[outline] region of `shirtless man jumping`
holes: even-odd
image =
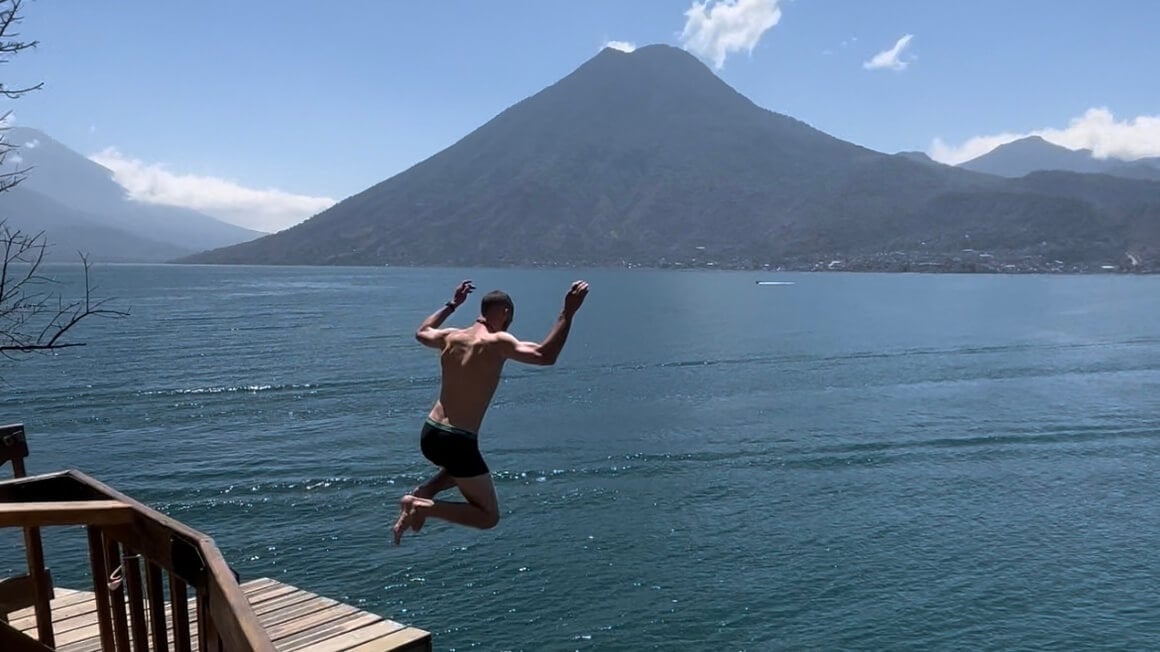
[[[558,359],[569,333],[574,315],[580,308],[588,292],[588,283],[581,281],[574,282],[565,297],[562,311],[547,337],[540,343],[521,341],[507,332],[514,317],[514,306],[510,297],[501,291],[490,292],[481,299],[481,314],[470,327],[460,329],[439,327],[475,288],[470,281],[464,281],[455,292],[454,298],[422,323],[416,333],[418,342],[440,351],[442,378],[440,395],[426,419],[420,435],[421,452],[440,469],[435,475],[400,500],[400,515],[393,529],[396,546],[406,529],[419,530],[428,516],[484,530],[496,526],[500,518],[497,497],[489,469],[480,453],[477,434],[498,385],[504,364],[508,360],[534,365],[553,365]],[[435,501],[435,495],[456,485],[467,502]]]

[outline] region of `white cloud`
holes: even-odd
[[[34,140],[24,143],[24,147],[31,149],[35,149],[40,143],[38,139],[34,139]]]
[[[684,48],[703,58],[711,60],[717,69],[721,69],[729,53],[745,50],[751,53],[765,32],[780,21],[781,13],[778,0],[706,0],[699,2],[695,1],[685,13],[687,20],[680,37]]]
[[[611,48],[622,52],[629,53],[633,52],[636,48],[636,44],[632,42],[612,40],[606,42],[602,48]]]
[[[109,148],[90,156],[90,159],[111,170],[116,181],[126,189],[130,198],[141,202],[185,207],[200,211],[236,225],[267,232],[272,232],[288,228],[333,205],[335,201],[331,198],[297,195],[274,189],[252,189],[222,178],[178,174],[165,169],[164,165],[147,163],[124,156],[114,148]]]
[[[935,138],[927,152],[930,157],[936,161],[951,165],[957,165],[982,155],[1005,143],[1011,142],[1029,134],[1001,133],[1003,134],[974,137],[969,139],[959,146],[948,145],[940,138]]]
[[[1007,132],[998,134],[974,137],[957,146],[950,145],[936,137],[927,152],[934,160],[953,165],[962,163],[982,155],[1001,145],[1030,136],[1039,136],[1051,143],[1074,150],[1090,149],[1096,158],[1110,157],[1131,160],[1143,157],[1160,156],[1160,115],[1144,115],[1124,120],[1117,120],[1109,109],[1102,107],[1088,109],[1082,116],[1071,119],[1066,128],[1044,128],[1022,133]]]
[[[901,59],[901,55],[913,38],[913,34],[907,34],[898,39],[892,48],[879,52],[869,60],[863,63],[863,67],[869,70],[882,69],[890,69],[898,71],[904,70],[910,63]]]

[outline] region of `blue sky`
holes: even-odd
[[[34,127],[117,170],[119,180],[143,200],[187,204],[226,217],[275,230],[403,170],[456,141],[500,111],[566,75],[610,41],[680,45],[700,56],[721,78],[761,106],[793,116],[838,137],[881,151],[923,150],[951,163],[1021,135],[1040,132],[1060,144],[1125,157],[1160,154],[1160,87],[1153,81],[1160,56],[1160,1],[1116,0],[1098,5],[1054,1],[806,0],[604,0],[508,3],[345,1],[166,2],[126,0],[111,3],[26,1],[20,33],[41,43],[3,67],[5,84],[46,83],[43,90],[6,105],[20,125]]]

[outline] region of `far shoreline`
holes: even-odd
[[[845,265],[832,267],[819,264],[811,266],[787,265],[765,267],[735,266],[720,264],[664,265],[587,263],[533,264],[339,264],[231,263],[189,263],[170,261],[110,261],[90,260],[90,267],[147,267],[293,270],[313,269],[322,270],[372,270],[395,269],[418,270],[474,270],[547,271],[570,270],[677,272],[724,272],[774,275],[781,274],[826,274],[954,276],[1154,276],[1160,273],[1160,268],[1110,269],[1079,266],[1057,269],[1027,266],[1003,269],[999,268],[970,269],[930,264],[898,267]],[[45,261],[41,264],[46,267],[83,267],[83,263],[76,261]]]

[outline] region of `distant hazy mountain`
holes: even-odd
[[[147,239],[117,228],[102,225],[102,216],[89,215],[58,203],[35,191],[25,188],[22,184],[0,194],[0,219],[5,219],[8,227],[33,236],[43,231],[47,243],[46,260],[57,262],[79,262],[79,252],[89,254],[92,262],[164,262],[192,253],[189,249]]]
[[[1160,180],[1160,159],[1154,158],[1128,162],[1112,158],[1101,159],[1094,157],[1091,150],[1073,150],[1053,144],[1038,136],[1031,136],[1002,145],[988,153],[959,165],[965,169],[1007,177],[1021,177],[1032,172],[1055,170],[1094,174],[1103,174],[1149,180]]]
[[[834,138],[795,119],[755,106],[685,51],[667,46],[647,46],[628,54],[607,48],[561,80],[509,108],[445,150],[283,232],[185,259],[205,263],[426,265],[636,264],[649,265],[714,261],[729,265],[802,264],[861,256],[919,257],[982,248],[1006,255],[1062,256],[1070,260],[1117,260],[1126,251],[1160,251],[1150,229],[1139,226],[1160,213],[1160,184],[1095,177],[1116,186],[1079,184],[1067,173],[1041,173],[1033,179],[1006,179],[938,164],[913,156],[883,154]]]
[[[935,166],[944,165],[930,158],[926,153],[919,151],[903,151],[895,155],[915,162]]]
[[[23,193],[0,193],[0,216],[31,230],[46,229],[48,238],[53,243],[75,239],[75,234],[63,234],[60,227],[49,228],[52,223],[84,224],[88,232],[108,234],[109,238],[94,238],[86,248],[98,259],[139,260],[144,261],[161,260],[254,239],[264,234],[236,226],[188,209],[142,203],[128,199],[125,190],[113,180],[111,171],[70,149],[38,130],[14,126],[5,133],[6,141],[20,148],[8,156],[7,170],[13,170],[12,154],[20,156],[20,168],[30,168],[17,189],[38,196],[30,198]],[[122,234],[123,244],[113,245],[116,233]],[[29,209],[34,206],[44,206],[45,215]]]

